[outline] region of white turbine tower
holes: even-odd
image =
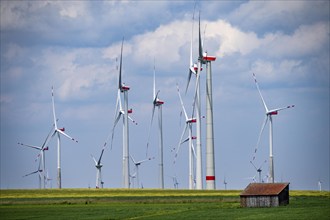
[[[269,182],[274,183],[274,174],[273,147],[273,125],[272,116],[277,115],[279,111],[290,108],[294,107],[294,105],[290,105],[285,107],[269,110],[260,91],[259,86],[254,73],[253,72],[253,76],[255,83],[256,87],[258,91],[264,107],[265,109],[265,114],[266,114],[259,136],[256,148],[254,153],[258,152],[257,151],[261,136],[267,122],[269,119],[269,144],[270,152],[269,158],[270,156],[269,163]],[[255,155],[253,158],[254,161],[255,157]]]
[[[52,135],[52,137],[56,135],[57,135],[57,152],[58,156],[57,161],[57,182],[58,188],[62,189],[61,172],[61,156],[60,139],[60,135],[62,135],[78,143],[79,142],[64,132],[65,130],[65,128],[58,128],[57,125],[57,121],[55,112],[54,95],[54,90],[52,86],[52,103],[53,115],[54,127],[54,131]],[[48,143],[48,142],[49,141],[45,142]]]
[[[115,114],[115,118],[114,125],[112,131],[111,148],[112,150],[112,146],[114,134],[114,130],[121,116],[123,115],[123,187],[126,188],[130,188],[130,183],[129,162],[129,134],[128,119],[129,119],[135,123],[133,119],[128,116],[129,113],[132,113],[132,109],[128,109],[128,92],[130,88],[130,87],[122,83],[122,61],[123,45],[124,39],[123,37],[121,48],[120,62],[119,69],[119,81],[116,106]],[[121,93],[123,93],[124,97],[124,108],[122,108],[121,101]]]
[[[177,86],[177,90],[179,97],[183,113],[184,113],[186,124],[182,133],[178,146],[175,156],[175,160],[174,163],[176,161],[181,144],[187,141],[188,140],[183,141],[183,138],[188,128],[188,139],[189,143],[188,145],[189,165],[189,189],[193,189],[194,187],[194,172],[193,174],[194,169],[194,165],[193,156],[195,152],[194,153],[193,143],[193,139],[195,139],[196,138],[192,136],[192,124],[195,123],[196,123],[196,118],[193,118],[193,112],[191,118],[189,118],[187,114],[181,97],[180,92],[178,85]]]
[[[102,158],[105,148],[106,147],[103,147],[99,158],[97,161],[93,155],[91,155],[91,156],[95,163],[95,166],[97,170],[96,179],[96,188],[103,188],[104,181],[103,183],[102,179],[102,175],[101,170],[102,166],[103,166],[101,162]]]
[[[216,60],[216,56],[208,56],[207,53],[204,53],[203,60],[206,64],[206,189],[216,189],[215,178],[215,168],[214,145],[214,140],[213,119],[213,109],[212,86],[212,81],[211,62]]]
[[[150,160],[154,159],[154,157],[152,158],[148,158],[143,160],[137,161],[136,162],[132,156],[131,157],[131,158],[135,166],[135,172],[137,181],[137,185],[138,189],[140,187],[139,178],[139,166],[143,163]]]
[[[163,101],[158,98],[159,90],[158,90],[156,94],[155,71],[155,64],[154,67],[153,86],[153,107],[151,120],[149,130],[147,145],[147,149],[146,158],[148,155],[149,142],[153,120],[155,109],[157,106],[158,108],[158,117],[159,137],[159,180],[160,188],[163,189],[164,189],[164,174],[163,155],[163,137],[162,118],[162,106],[164,103],[164,101]]]

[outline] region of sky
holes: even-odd
[[[102,147],[113,127],[118,85],[118,60],[122,38],[124,37],[123,60],[123,82],[130,86],[128,97],[129,106],[134,110],[131,115],[139,124],[129,123],[130,154],[137,160],[145,159],[149,127],[151,118],[153,95],[153,68],[155,62],[156,84],[160,99],[164,100],[163,111],[164,157],[165,188],[174,188],[172,177],[176,176],[181,189],[188,188],[188,151],[187,144],[181,146],[177,162],[174,164],[173,148],[177,148],[184,125],[179,98],[176,89],[177,83],[181,89],[183,100],[189,113],[192,109],[194,87],[192,83],[185,96],[183,91],[187,82],[190,54],[190,43],[195,1],[11,1],[1,0],[0,40],[1,44],[1,89],[0,188],[38,188],[38,175],[23,176],[38,169],[37,151],[17,144],[18,142],[41,146],[53,124],[51,90],[54,86],[55,108],[59,127],[65,127],[66,133],[77,139],[77,143],[63,137],[61,141],[62,188],[80,188],[95,187],[96,171],[91,155],[99,157]],[[204,50],[218,58],[212,63],[216,189],[224,189],[224,178],[227,183],[227,189],[244,189],[257,173],[251,162],[265,115],[265,111],[254,82],[252,74],[256,75],[264,99],[270,109],[291,105],[296,107],[279,112],[273,119],[275,182],[290,182],[290,189],[309,190],[318,190],[318,181],[322,181],[322,189],[329,190],[329,132],[329,1],[197,1],[193,37],[193,57],[196,62],[198,47],[197,12],[200,11],[201,27]],[[122,122],[115,129],[112,149],[106,147],[102,160],[104,188],[122,188]],[[152,126],[148,156],[156,158],[142,164],[139,168],[140,182],[144,188],[158,188],[158,132],[157,119]],[[262,135],[255,161],[256,166],[262,165],[262,177],[268,174],[269,149],[269,129],[267,125]],[[46,169],[50,178],[49,187],[56,188],[56,138],[51,138],[46,156]],[[201,76],[202,116],[205,116],[205,68]],[[202,119],[202,131],[203,175],[205,180],[205,119]],[[131,162],[130,173],[135,173]]]

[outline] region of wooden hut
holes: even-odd
[[[282,205],[286,205],[289,204],[289,183],[250,183],[240,195],[241,208],[242,207],[274,207]]]

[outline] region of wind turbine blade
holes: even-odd
[[[57,123],[55,111],[54,96],[54,89],[52,85],[52,103],[53,117],[55,128],[56,130],[57,128]]]
[[[99,166],[101,164],[101,160],[105,149],[105,147],[103,147],[101,153],[101,154],[97,163]]]
[[[195,90],[194,94],[193,103],[192,116],[191,116],[193,119],[195,112],[195,107],[198,106],[199,106],[199,100],[197,100],[198,86],[199,84],[200,74],[196,74]],[[198,111],[198,108],[197,109]]]
[[[152,157],[148,158],[147,158],[143,160],[136,162],[139,164],[141,164],[147,161],[154,159],[154,157],[150,158]]]
[[[132,117],[128,116],[128,119],[132,121],[133,123],[137,125],[137,123]]]
[[[121,91],[122,87],[122,56],[123,50],[124,36],[122,40],[121,51],[120,58],[119,73],[119,87],[118,87]]]
[[[33,172],[32,172],[25,175],[22,177],[25,177],[36,173],[40,171],[38,170]]]
[[[152,115],[149,127],[148,136],[147,143],[147,147],[146,158],[148,154],[148,152],[149,144],[151,132],[151,128],[152,126],[153,120],[155,109],[155,105],[153,105]]]
[[[30,145],[25,144],[18,142],[18,144],[24,146],[32,148],[39,150],[41,150],[41,147]]]
[[[72,137],[62,131],[63,130],[57,129],[56,131],[61,134],[70,139],[73,141],[74,141],[77,143],[79,142]]]
[[[294,105],[290,105],[288,106],[275,109],[269,111],[269,113],[276,112],[290,108],[292,108],[296,106]]]
[[[136,165],[137,163],[134,159],[132,155],[130,155],[131,158],[134,164]]]
[[[184,135],[185,134],[188,127],[188,124],[186,124],[181,136],[178,146],[177,150],[175,155],[174,162],[175,163],[180,149],[182,140]]]
[[[196,75],[195,68],[194,70],[193,57],[193,36],[194,22],[194,18],[196,3],[195,1],[194,12],[193,10],[192,25],[191,41],[190,50],[190,63],[188,77],[185,93],[186,94],[188,89],[192,74]]]
[[[253,77],[258,91],[260,96],[266,112],[268,112],[268,109],[265,102],[260,90],[259,87],[255,74],[253,72]]]
[[[97,164],[97,162],[94,156],[91,154],[91,156],[95,163],[96,166]]]
[[[112,149],[113,140],[114,136],[114,131],[117,124],[122,114],[123,113],[119,112],[117,117],[114,123],[112,130],[111,142],[111,146],[110,149]],[[105,144],[104,147],[106,144],[105,142]]]
[[[256,147],[254,153],[254,155],[252,161],[255,159],[255,156],[257,152],[261,138],[263,131],[266,125],[268,120],[268,116],[266,115],[264,119],[264,121],[262,125],[262,127],[260,131]]]
[[[179,97],[181,105],[182,108],[187,122],[188,118],[188,117],[183,103],[180,92],[178,84],[177,85],[177,90]]]
[[[268,161],[266,160],[260,165],[259,170],[260,170],[263,165]]]
[[[200,23],[200,11],[199,14],[199,59],[201,59],[202,61],[203,57],[203,51],[201,38]]]
[[[196,153],[193,142],[192,144],[192,148],[195,159],[197,157]]]
[[[48,134],[44,142],[41,147],[41,149],[44,149],[46,145],[47,146],[48,143],[50,139],[51,135],[54,131],[54,130],[53,126],[55,126],[54,124]],[[58,120],[57,118],[56,122]]]
[[[189,137],[187,138],[180,143],[182,144],[186,142],[189,141]]]
[[[256,170],[257,172],[258,169],[251,160],[250,162]]]

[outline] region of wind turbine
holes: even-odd
[[[91,156],[95,163],[95,166],[97,170],[96,179],[96,188],[103,188],[104,181],[103,183],[102,178],[102,176],[101,169],[103,165],[102,166],[101,161],[105,148],[106,147],[103,147],[99,158],[97,161],[93,155],[91,155]]]
[[[319,191],[322,191],[322,182],[319,178],[318,183]]]
[[[183,103],[178,85],[177,86],[177,90],[179,97],[183,113],[184,113],[186,121],[186,124],[182,133],[180,140],[175,156],[175,160],[174,163],[176,161],[180,147],[182,143],[187,142],[185,141],[187,140],[183,141],[183,137],[188,129],[188,137],[189,145],[188,143],[189,163],[189,189],[193,189],[194,187],[194,182],[193,167],[194,169],[193,156],[194,152],[193,145],[193,141],[194,137],[192,135],[192,124],[195,123],[196,123],[196,118],[193,117],[193,116],[190,118],[189,119],[187,114]]]
[[[135,123],[136,122],[127,115],[130,113],[132,113],[132,109],[128,109],[128,92],[130,88],[130,87],[122,83],[122,59],[123,47],[124,39],[123,37],[121,48],[120,62],[119,69],[119,80],[117,98],[115,114],[115,118],[114,125],[112,131],[111,150],[114,136],[114,130],[121,116],[123,115],[123,187],[126,188],[130,188],[130,183],[129,162],[129,134],[128,119],[129,119]],[[121,93],[123,93],[124,97],[124,108],[122,108],[121,103]]]
[[[224,178],[224,182],[223,182],[225,186],[225,190],[227,190],[227,184],[228,184],[226,180],[226,175]]]
[[[52,181],[51,183],[52,179],[52,178],[49,177],[49,174],[47,170],[46,175],[46,179],[45,177],[46,181],[46,184],[48,188],[52,188]],[[48,184],[50,181],[50,185]]]
[[[46,161],[45,155],[45,151],[49,149],[48,145],[46,148],[46,144],[48,143],[49,139],[50,136],[53,130],[54,125],[53,125],[44,142],[41,146],[41,147],[39,146],[29,145],[22,143],[19,142],[18,144],[22,146],[25,146],[34,149],[38,150],[40,153],[38,154],[38,158],[41,154],[42,168],[44,172],[46,169],[45,165]],[[42,176],[44,176],[43,187],[44,188],[46,188],[46,180],[47,182],[45,175]]]
[[[38,173],[39,183],[39,189],[41,189],[41,184],[43,176],[43,174],[42,176],[43,171],[40,166],[41,166],[41,160],[39,160],[38,170],[37,168],[37,170],[27,174],[22,177],[26,177],[30,175]]]
[[[29,147],[35,149],[42,152],[41,153],[41,154],[38,154],[38,158],[41,155],[41,159],[42,167],[44,168],[40,169],[42,173],[42,170],[45,170],[45,153],[44,151],[49,149],[48,147],[44,147],[44,148],[37,146],[29,145],[21,143],[18,143],[19,145]],[[46,179],[44,174],[43,177],[44,175],[43,181],[44,179],[43,184],[43,188],[46,188]]]
[[[273,151],[273,125],[272,116],[273,116],[277,115],[279,111],[294,107],[294,105],[290,105],[285,107],[278,108],[269,110],[260,91],[259,86],[255,75],[253,72],[253,76],[255,83],[256,87],[258,91],[262,102],[265,109],[265,114],[266,114],[259,136],[256,149],[255,148],[255,153],[257,151],[261,136],[267,122],[269,119],[269,143],[270,153],[269,158],[270,156],[269,165],[270,169],[269,172],[270,176],[269,177],[269,182],[274,183],[274,170]],[[255,157],[255,155],[253,158],[254,161]]]
[[[197,101],[197,116],[196,114],[197,122],[197,186],[201,185],[201,146],[200,139],[201,135],[200,114],[201,110],[200,103],[200,88],[199,84],[200,72],[202,69],[202,64],[206,64],[207,73],[206,76],[206,189],[215,189],[215,173],[214,150],[214,142],[213,119],[213,110],[212,87],[212,81],[211,62],[216,60],[216,57],[207,55],[207,52],[203,53],[203,44],[201,39],[200,20],[200,14],[199,17],[199,47],[198,51],[199,53],[197,69],[195,66],[192,66],[192,51],[190,55],[191,59],[190,64],[190,70],[189,74],[187,88],[192,73],[197,70],[196,77],[197,75],[196,86],[195,97]],[[192,49],[192,42],[191,47]]]
[[[200,29],[200,14],[199,16],[199,54],[197,67],[196,78],[195,91],[194,100],[196,107],[196,137],[197,135],[196,144],[196,189],[203,189],[202,170],[202,159],[201,132],[201,108],[200,87],[200,75],[202,68],[203,56],[202,51],[202,47]]]
[[[149,141],[150,137],[153,120],[155,109],[157,106],[158,110],[158,116],[159,136],[159,180],[160,188],[163,189],[164,189],[164,174],[163,155],[163,137],[162,118],[162,106],[164,103],[164,101],[160,100],[158,97],[160,90],[156,91],[158,92],[156,94],[155,71],[155,65],[154,63],[154,67],[153,86],[153,107],[151,120],[149,128],[149,131],[147,145],[147,151],[146,156],[148,156]]]
[[[178,189],[178,187],[179,183],[178,183],[176,175],[171,177],[173,182],[174,189]]]
[[[61,156],[60,139],[60,135],[64,135],[63,136],[68,138],[77,143],[79,142],[64,132],[65,130],[65,128],[58,128],[57,125],[57,121],[55,112],[54,95],[54,89],[52,86],[52,106],[53,112],[54,130],[54,131],[52,135],[53,138],[56,134],[57,136],[57,156],[58,154],[57,163],[57,184],[59,189],[63,188],[62,187],[61,174]],[[45,145],[48,143],[49,139],[47,137]]]
[[[259,183],[263,182],[261,178],[261,174],[262,170],[261,167],[264,166],[262,165],[268,161],[266,159],[259,167],[259,168],[256,167],[252,161],[250,161],[250,162],[256,170],[259,176]]]
[[[131,156],[133,155],[130,155],[133,162],[135,166],[135,171],[137,182],[137,186],[140,187],[139,178],[139,169],[138,169],[141,164],[147,161],[154,159],[154,157],[152,158],[148,158],[143,160],[137,161],[135,161],[133,157]]]

